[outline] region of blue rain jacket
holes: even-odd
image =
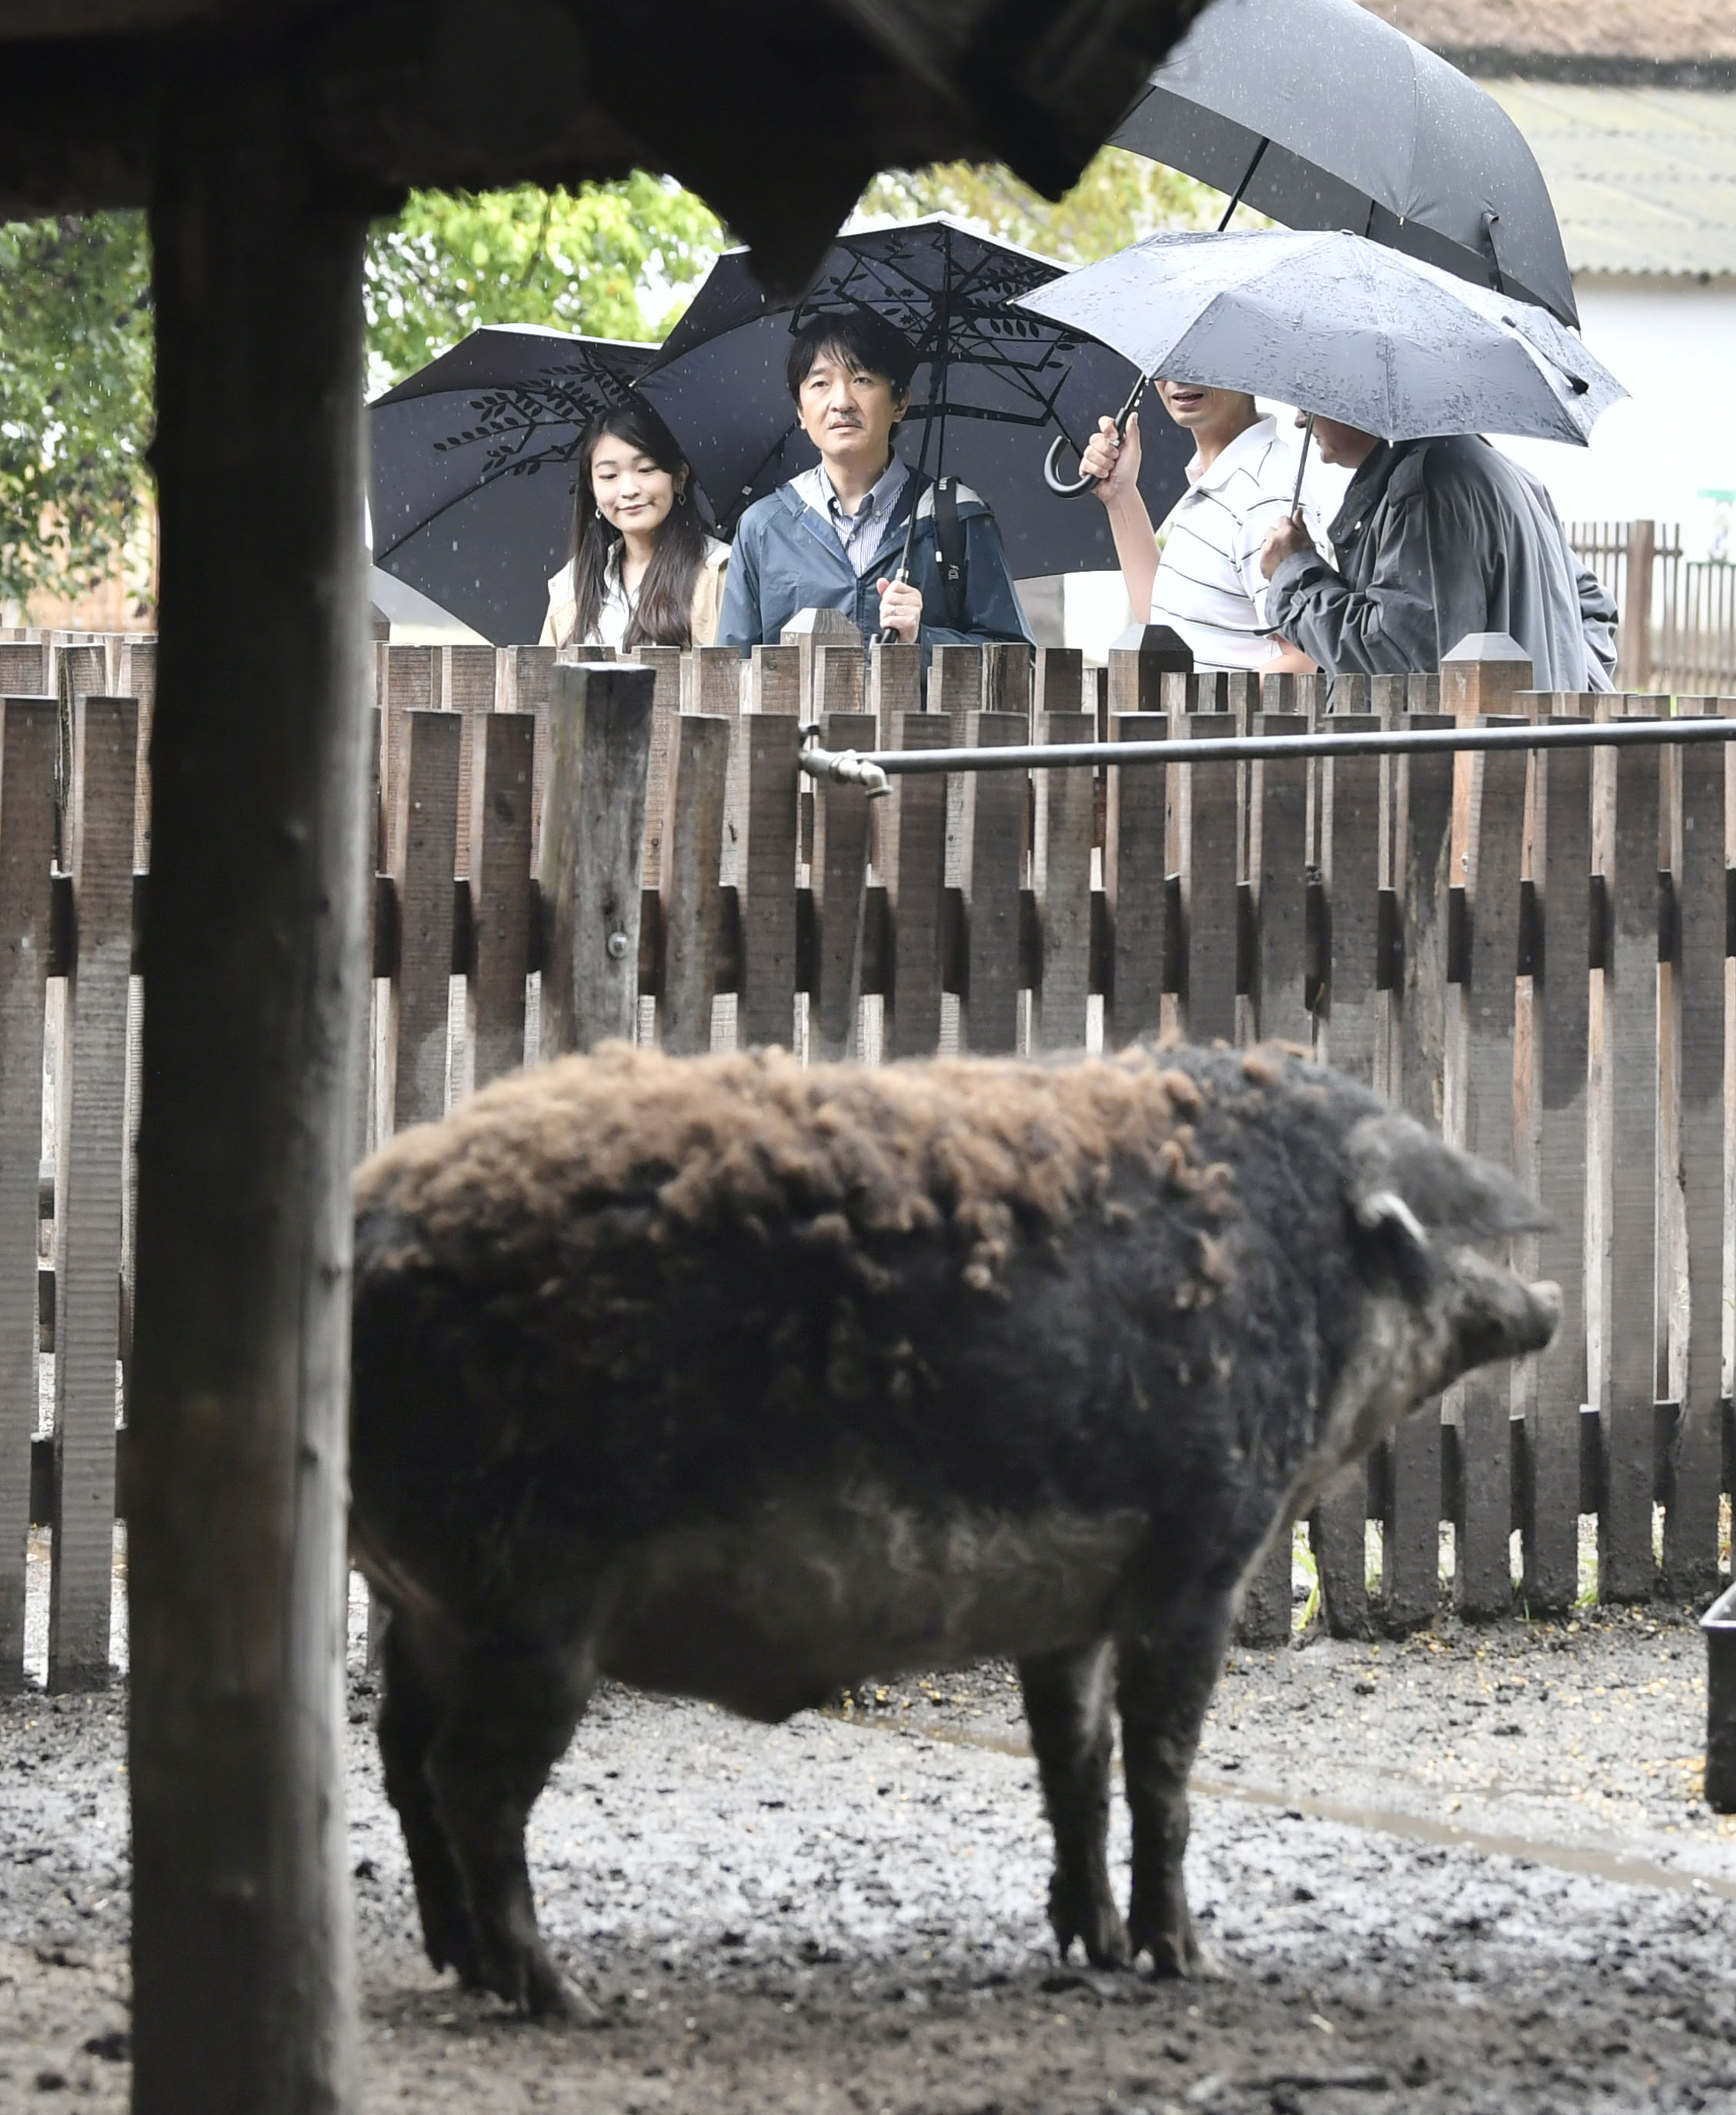
[[[934,523],[932,483],[912,471],[878,549],[859,576],[827,521],[788,483],[748,508],[737,527],[716,640],[745,650],[755,644],[776,644],[789,622],[804,608],[841,609],[868,639],[880,628],[878,579],[892,576],[900,562],[911,500],[918,506],[909,579],[923,594],[924,612],[918,637],[925,653],[935,645],[1033,640],[992,512],[978,495],[960,484],[957,507],[966,545],[964,626],[952,627],[942,580]]]

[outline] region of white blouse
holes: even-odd
[[[543,644],[602,645],[620,654],[637,607],[639,586],[626,590],[621,581],[622,544],[617,541],[611,549],[607,563],[604,594],[593,638],[581,642],[567,640],[565,634],[573,623],[575,598],[574,565],[570,559],[547,583],[549,613],[543,633]],[[713,538],[708,538],[704,564],[713,571],[727,563],[731,547]]]

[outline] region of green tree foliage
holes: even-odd
[[[1094,261],[1160,229],[1216,227],[1225,200],[1212,187],[1124,149],[1106,147],[1092,160],[1077,185],[1059,202],[1051,202],[1023,184],[1002,167],[948,163],[918,172],[894,172],[877,178],[861,200],[858,214],[877,220],[902,219],[944,211],[999,239],[1031,249],[1071,266]]]
[[[152,427],[153,351],[149,242],[142,213],[113,213],[0,227],[0,602],[21,602],[38,590],[76,597],[112,575],[151,496],[145,452]],[[483,323],[526,322],[610,337],[658,337],[726,238],[716,218],[694,195],[657,177],[637,172],[622,182],[545,193],[530,186],[488,194],[414,192],[396,219],[377,224],[369,245],[364,283],[370,385],[378,389],[401,378]]]
[[[530,186],[486,194],[415,192],[396,221],[378,226],[367,258],[365,288],[371,383],[381,386],[403,378],[479,324],[526,322],[607,338],[660,338],[688,289],[702,276],[727,240],[717,219],[698,198],[665,179],[637,172],[622,182],[546,192]]]
[[[6,318],[0,344],[0,600],[22,600],[34,588],[75,596],[112,574],[140,517],[153,378],[148,251],[141,213],[115,213],[0,226],[0,312]]]
[[[149,503],[153,356],[148,241],[142,214],[117,212],[0,227],[0,600],[21,602],[35,590],[76,596],[113,573]],[[545,192],[531,186],[485,194],[414,192],[397,218],[377,224],[368,250],[364,284],[370,386],[377,390],[405,376],[481,323],[523,322],[612,337],[660,337],[728,237],[708,207],[666,179],[639,172],[621,182]],[[882,221],[946,210],[999,236],[1074,264],[1102,256],[1158,227],[1214,225],[1221,199],[1207,187],[1123,150],[1102,151],[1066,199],[1052,204],[998,168],[955,164],[879,177],[863,198],[861,214]]]

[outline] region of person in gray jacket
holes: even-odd
[[[811,608],[839,608],[870,639],[882,631],[922,645],[1032,640],[991,511],[968,487],[921,476],[895,453],[896,428],[907,411],[915,357],[903,337],[869,310],[816,317],[794,337],[786,374],[801,426],[820,454],[820,462],[747,508],[738,526],[716,638],[721,646],[775,643],[796,612]],[[913,506],[916,515],[908,580],[899,577]]]
[[[1301,525],[1287,520],[1269,532],[1261,553],[1272,628],[1333,674],[1433,672],[1451,649],[1473,633],[1507,633],[1532,659],[1535,689],[1575,693],[1611,689],[1616,606],[1595,576],[1579,563],[1541,481],[1477,436],[1459,435],[1389,443],[1342,423],[1317,416],[1313,433],[1322,458],[1356,471],[1328,534],[1339,562],[1335,569],[1317,553]]]

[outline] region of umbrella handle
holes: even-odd
[[[1092,488],[1097,481],[1094,477],[1082,475],[1072,480],[1063,479],[1058,474],[1057,466],[1059,459],[1069,443],[1065,434],[1056,436],[1047,453],[1042,467],[1044,481],[1051,492],[1061,498],[1075,498]]]
[[[1314,434],[1316,415],[1311,412],[1307,415],[1290,513],[1292,519],[1300,518],[1303,484],[1309,450]]]
[[[1047,452],[1042,468],[1043,479],[1051,492],[1061,498],[1074,498],[1093,488],[1099,480],[1092,475],[1082,475],[1070,481],[1061,477],[1057,468],[1061,454],[1070,444],[1067,435],[1057,434]],[[1150,378],[1142,374],[1114,421],[1117,437],[1125,433],[1128,420],[1136,409]]]

